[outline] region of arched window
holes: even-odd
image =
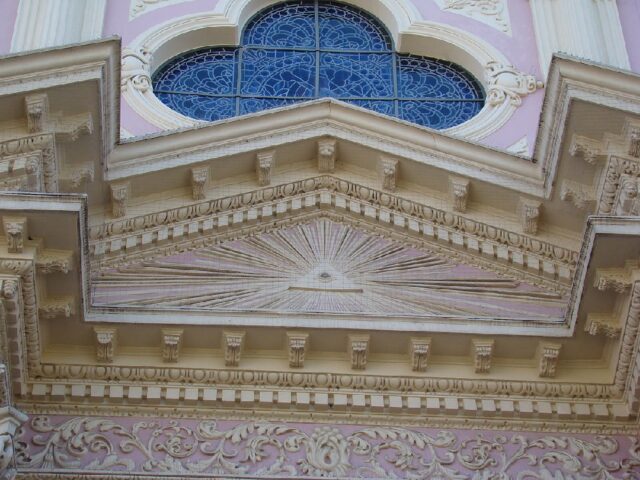
[[[165,63],[153,77],[154,92],[163,103],[186,116],[207,121],[213,121],[324,97],[332,97],[372,110],[436,129],[443,129],[460,124],[479,113],[484,104],[484,92],[478,81],[468,72],[456,64],[432,58],[396,53],[389,33],[379,20],[359,9],[339,2],[316,0],[297,0],[277,4],[260,12],[248,22],[243,33],[240,47],[210,47],[187,52]]]

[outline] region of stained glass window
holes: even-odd
[[[192,118],[213,121],[324,97],[332,97],[384,114],[436,129],[443,129],[460,124],[473,117],[482,109],[485,99],[481,85],[469,72],[455,64],[434,58],[396,53],[389,33],[379,20],[359,9],[336,1],[314,0],[295,0],[277,4],[260,12],[246,24],[240,47],[210,47],[185,53],[171,60],[158,69],[153,79],[154,92],[161,101],[174,110]]]

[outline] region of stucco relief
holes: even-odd
[[[129,10],[129,16],[130,20],[156,9],[168,6],[187,2],[192,0],[131,0]]]
[[[382,234],[324,218],[200,248],[193,251],[103,271],[94,279],[94,305],[236,311],[241,310],[285,312],[317,312],[361,314],[430,316],[437,315],[502,318],[514,311],[522,312],[527,319],[562,318],[566,300],[561,295],[456,262],[401,242],[387,238]]]
[[[509,14],[507,0],[436,0],[442,10],[448,11],[462,15],[479,21],[509,35],[512,34],[510,17]]]
[[[636,478],[640,473],[640,441],[636,438],[617,436],[578,436],[464,431],[458,430],[444,431],[395,427],[342,426],[261,422],[142,420],[120,418],[36,416],[16,439],[16,464],[20,472],[73,469],[74,471],[149,474],[156,473],[203,476],[253,475],[348,478],[467,479]]]

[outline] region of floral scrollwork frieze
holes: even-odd
[[[517,107],[521,105],[523,97],[533,93],[544,86],[543,82],[539,81],[532,75],[525,74],[513,66],[500,63],[496,61],[491,61],[485,67],[485,72],[487,83],[487,101],[490,105],[497,106],[502,104],[507,101],[512,105]]]
[[[640,473],[640,439],[620,436],[565,436],[530,434],[505,434],[494,432],[443,431],[395,427],[339,426],[259,422],[149,420],[139,421],[115,418],[82,417],[55,419],[38,415],[16,440],[16,465],[21,473],[69,469],[93,472],[231,476],[236,475],[318,477],[442,479],[573,478],[636,478]]]

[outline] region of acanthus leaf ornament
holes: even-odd
[[[223,426],[212,420],[173,420],[159,419],[128,422],[121,418],[75,417],[60,419],[34,415],[24,433],[16,437],[16,466],[23,472],[37,472],[47,468],[63,473],[67,471],[86,472],[87,478],[105,473],[111,478],[131,478],[124,475],[205,475],[209,478],[223,476],[303,477],[448,479],[569,478],[636,478],[640,472],[640,452],[637,439],[621,436],[598,436],[586,438],[582,436],[460,431],[444,431],[398,427],[362,426],[353,427],[256,421],[236,422]],[[551,471],[549,458],[560,458]]]
[[[496,106],[500,105],[507,101],[514,106],[521,106],[523,97],[533,93],[544,86],[543,82],[537,81],[533,75],[529,75],[522,72],[512,65],[506,65],[495,61],[491,61],[485,65],[485,71],[487,82],[487,102],[489,105]]]
[[[150,72],[151,53],[143,47],[136,50],[125,48],[122,53],[121,70],[121,87],[124,93],[130,87],[142,93],[145,93],[152,88]]]
[[[507,34],[511,35],[511,26],[507,4],[507,0],[437,0],[443,10],[454,12],[482,22]]]

